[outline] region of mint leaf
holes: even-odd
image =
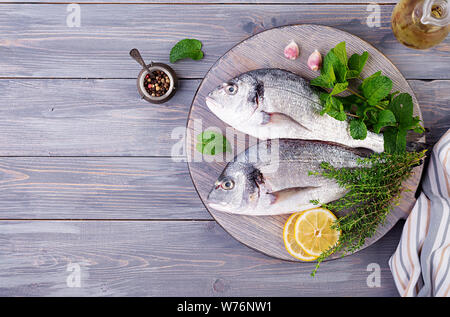
[[[346,83],[339,83],[335,84],[335,85],[333,89],[330,94],[331,95],[336,95],[346,90],[348,86],[348,82],[344,82]]]
[[[374,117],[376,117],[376,115],[379,110],[375,107],[370,106],[366,104],[364,104],[365,107],[362,112],[360,110],[359,115],[363,121],[367,121],[372,122]]]
[[[331,48],[331,50],[341,63],[346,66],[347,64],[347,60],[346,45],[345,41],[338,43],[332,50]]]
[[[389,108],[394,114],[398,123],[399,128],[408,130],[413,129],[424,130],[420,125],[421,119],[417,116],[413,117],[413,103],[411,95],[407,93],[401,93],[396,96],[390,104]]]
[[[231,145],[228,140],[224,136],[219,133],[212,131],[205,131],[197,135],[197,139],[198,143],[196,144],[196,148],[200,153],[210,155],[215,155],[219,153],[226,152],[231,153]]]
[[[355,70],[348,70],[346,76],[347,81],[348,79],[357,78],[359,76],[359,72]]]
[[[391,153],[401,153],[406,151],[406,137],[408,130],[412,129],[419,133],[424,131],[420,124],[420,118],[416,116],[413,118],[413,103],[411,95],[407,93],[400,93],[393,99],[388,108],[392,112],[396,119],[396,125],[385,129],[383,133],[385,142],[385,151]]]
[[[396,95],[400,93],[399,91],[394,91],[396,92],[390,93],[387,97],[388,101],[391,102],[392,102],[392,101]]]
[[[384,130],[383,134],[384,138],[384,148],[386,152],[391,153],[401,153],[406,151],[406,138],[407,130],[403,129],[399,129],[396,127],[389,127]]]
[[[201,49],[203,44],[198,40],[194,39],[184,39],[175,44],[175,45],[170,52],[170,63],[174,63],[179,60],[187,58],[190,58],[194,60],[198,60],[202,59],[204,54]]]
[[[332,69],[336,79],[338,82],[342,83],[346,81],[347,66],[340,61],[339,59],[331,49],[325,57],[323,63],[323,68],[321,69],[324,69],[326,73],[330,73],[330,69]]]
[[[326,88],[333,88],[334,82],[335,84],[336,79],[332,64],[328,63],[322,67],[321,70],[321,75],[315,78],[310,81],[310,85]]]
[[[388,107],[392,111],[396,118],[400,128],[406,129],[408,130],[415,127],[418,122],[413,117],[413,104],[412,97],[406,93],[402,93],[395,97]]]
[[[332,81],[330,76],[324,75],[319,75],[318,77],[314,78],[310,81],[310,85],[326,88],[332,88],[333,86],[333,81]],[[333,71],[332,68],[331,71]],[[334,76],[334,73],[333,74]]]
[[[347,118],[347,116],[345,112],[340,112],[332,110],[327,114],[329,115],[335,119],[339,121],[345,121]]]
[[[378,115],[378,119],[377,123],[373,126],[375,134],[376,133],[380,133],[381,128],[388,126],[395,125],[396,121],[395,115],[394,115],[392,111],[385,109],[387,110],[382,110]]]
[[[381,100],[379,103],[378,101],[378,106],[380,106],[384,108],[388,107],[390,103],[390,101],[386,99]]]
[[[349,71],[347,75],[347,79],[351,78],[355,78],[359,76],[369,56],[368,52],[364,52],[360,55],[356,53],[351,56],[348,61],[348,65]]]
[[[320,115],[324,115],[324,114],[329,112],[333,110],[333,104],[331,99],[331,95],[327,94],[328,95],[323,105],[323,109],[320,111]]]
[[[345,83],[346,81],[345,79],[347,71],[346,62],[345,64],[341,62],[332,49],[328,53],[325,57],[320,71],[321,75],[311,80],[310,83],[311,85],[326,88],[333,88],[336,81],[340,83]],[[338,47],[338,52],[342,55],[341,48]],[[344,44],[344,50],[345,48],[345,41]]]
[[[355,139],[363,140],[366,138],[367,134],[367,128],[364,122],[360,120],[356,119],[355,119],[350,122],[350,132],[351,136]]]
[[[329,115],[335,119],[339,121],[345,121],[347,118],[347,116],[345,112],[339,112],[332,110],[334,111],[329,112],[328,115]]]
[[[347,111],[351,111],[353,106],[357,106],[360,104],[364,103],[364,101],[357,96],[355,95],[347,95],[349,96],[341,97],[337,97],[340,99],[344,106],[344,109]]]
[[[381,75],[381,71],[379,71],[375,73],[368,77],[364,79],[360,86],[357,88],[362,91],[367,83],[369,82],[376,77],[380,76]]]
[[[345,121],[347,117],[346,113],[345,113],[343,105],[341,101],[337,98],[331,95],[330,95],[327,101],[331,104],[331,109],[326,113],[332,117],[340,121]]]
[[[335,97],[330,94],[322,93],[320,96],[321,101],[324,107],[320,113],[320,115],[324,115],[326,113],[332,117],[340,121],[344,121],[347,119],[347,115],[344,110],[344,107],[342,103],[339,99]]]
[[[328,100],[329,95],[328,93],[322,92],[321,92],[319,96],[319,98],[321,102],[322,105],[325,105],[327,98]]]
[[[378,76],[370,78],[372,77],[367,78],[363,81],[362,90],[364,96],[367,100],[368,104],[374,106],[381,100],[387,96],[390,92],[392,88],[392,81],[388,77],[384,76]]]

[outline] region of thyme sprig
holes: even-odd
[[[316,175],[335,180],[340,186],[344,187],[349,191],[340,200],[321,205],[335,213],[347,212],[345,216],[339,217],[331,227],[342,232],[337,244],[322,253],[317,260],[317,264],[311,275],[314,276],[322,261],[335,252],[339,252],[343,255],[356,251],[364,245],[367,239],[373,236],[380,225],[384,224],[387,216],[399,202],[402,190],[402,183],[411,176],[413,167],[420,165],[426,151],[420,152],[407,152],[399,154],[385,152],[373,154],[369,157],[358,159],[358,168],[337,168],[326,162],[321,163],[322,171],[310,172],[310,175]],[[313,201],[316,205],[321,202]]]

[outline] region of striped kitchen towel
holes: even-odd
[[[404,226],[401,239],[398,246],[389,263],[397,289],[402,296],[450,296],[450,211],[450,129],[435,146],[432,152],[429,165],[422,186],[423,190],[416,203]]]

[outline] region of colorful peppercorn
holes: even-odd
[[[144,86],[148,94],[152,96],[153,97],[160,97],[164,95],[168,92],[170,85],[170,79],[166,73],[162,71],[158,70],[154,71],[153,70],[153,74],[154,78],[149,78],[151,77],[147,74],[145,77],[144,82]]]

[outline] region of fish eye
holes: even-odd
[[[234,186],[234,182],[231,180],[227,180],[223,182],[222,181],[221,187],[225,190],[231,190]]]
[[[229,84],[226,84],[225,89],[226,93],[230,95],[235,95],[237,93],[238,89],[237,85],[231,83],[227,83]]]

